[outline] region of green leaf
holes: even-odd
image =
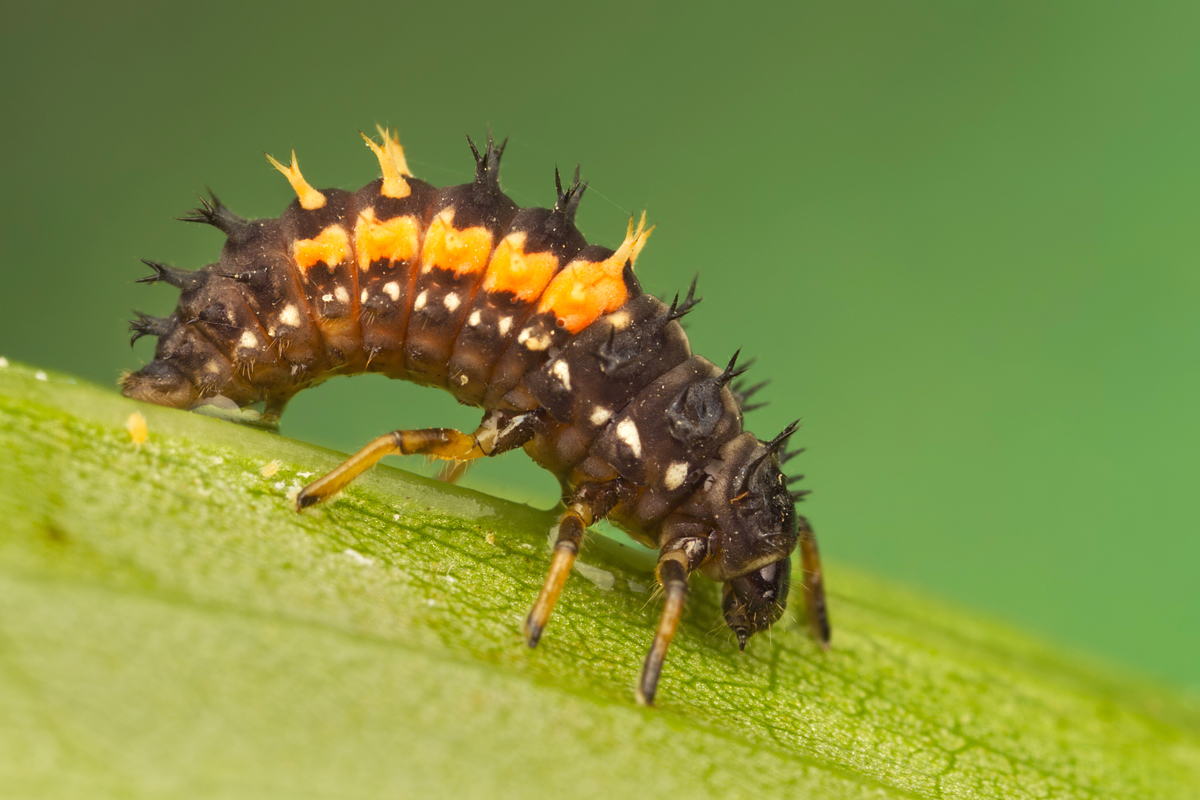
[[[665,670],[656,710],[635,706],[632,691],[657,615],[648,554],[597,536],[585,559],[616,577],[608,590],[575,574],[537,651],[523,646],[518,627],[546,571],[550,514],[381,467],[357,482],[336,501],[297,516],[287,494],[339,461],[338,455],[248,427],[135,403],[61,376],[10,365],[0,369],[0,791],[3,797],[580,797],[1035,798],[1194,798],[1200,795],[1200,712],[1194,702],[1096,667],[991,622],[969,617],[835,564],[828,571],[834,647],[822,653],[793,619],[739,653],[721,624],[714,585],[698,580]],[[134,411],[148,422],[149,440],[138,447],[123,426]]]

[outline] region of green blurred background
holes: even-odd
[[[553,169],[581,162],[591,186],[579,219],[590,239],[615,246],[630,214],[647,208],[658,229],[638,266],[647,290],[671,295],[699,269],[705,302],[689,320],[695,349],[722,363],[737,346],[759,358],[752,375],[773,380],[749,426],[767,436],[801,415],[809,514],[829,560],[861,566],[1178,684],[1200,690],[1200,539],[1197,522],[1200,265],[1196,233],[1200,210],[1200,4],[989,3],[672,4],[230,4],[29,4],[7,8],[0,39],[3,97],[0,354],[108,384],[151,356],[149,341],[129,352],[125,327],[131,308],[163,314],[175,304],[173,290],[135,285],[141,256],[196,267],[217,257],[217,232],[173,222],[208,185],[242,215],[276,215],[291,196],[261,153],[295,150],[314,185],[358,188],[378,169],[356,133],[381,123],[399,129],[416,174],[440,185],[471,179],[464,133],[509,135],[503,185],[524,206],[551,203]],[[474,425],[478,415],[439,393],[379,379],[336,380],[295,400],[283,422],[285,434],[347,451],[396,426]],[[473,471],[466,484],[544,507],[555,500],[555,482],[518,454]]]

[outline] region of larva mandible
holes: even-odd
[[[812,529],[794,507],[801,493],[791,491],[780,467],[795,423],[767,442],[742,429],[745,400],[756,388],[730,382],[739,375],[736,352],[724,370],[692,352],[679,320],[697,304],[693,289],[669,305],[642,291],[632,269],[648,235],[644,215],[616,250],[587,243],[573,222],[585,185],[576,178],[564,191],[556,173],[558,200],[553,208],[520,208],[499,189],[498,173],[503,147],[489,139],[482,155],[470,142],[477,163],[474,182],[438,189],[411,176],[399,141],[383,130],[383,145],[363,136],[379,161],[383,176],[355,192],[312,188],[302,176],[293,153],[290,166],[272,160],[298,195],[278,219],[242,220],[214,198],[185,219],[215,226],[227,236],[219,261],[192,273],[154,262],[145,283],[165,282],[182,290],[176,310],[164,319],[141,315],[131,323],[133,337],[158,336],[154,361],[121,380],[125,396],[185,409],[220,397],[242,406],[263,402],[267,419],[276,419],[294,394],[333,376],[371,372],[443,388],[461,402],[483,408],[483,420],[472,435],[450,429],[398,430],[379,438],[298,494],[298,510],[328,498],[387,454],[421,454],[460,462],[522,448],[562,483],[564,505],[548,576],[523,626],[527,643],[536,647],[578,552],[586,527],[605,517],[660,554],[655,575],[664,592],[664,608],[636,690],[639,702],[651,705],[666,652],[680,620],[692,571],[723,583],[723,616],[744,650],[748,637],[771,626],[783,613],[790,582],[790,553],[799,545],[808,618],[815,638],[826,647],[830,636],[818,551]]]

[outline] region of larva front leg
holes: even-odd
[[[536,647],[578,555],[586,528],[606,515],[617,502],[625,484],[619,479],[598,483],[586,483],[579,486],[572,496],[558,522],[558,533],[549,570],[541,590],[524,623],[524,632],[527,644],[531,647]]]
[[[496,455],[519,447],[534,436],[537,412],[514,412],[494,410],[488,412],[475,432],[470,435],[447,427],[415,430],[398,430],[377,438],[332,471],[305,487],[299,494],[296,501],[298,511],[330,498],[385,456],[418,454],[443,459],[462,461]]]
[[[636,697],[639,704],[648,706],[652,705],[666,654],[682,617],[688,590],[688,576],[699,567],[709,555],[708,540],[704,537],[688,537],[676,540],[662,549],[656,569],[656,577],[663,591],[664,605],[651,647],[646,657],[636,691]]]

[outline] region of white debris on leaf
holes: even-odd
[[[647,586],[641,584],[632,580],[628,580],[628,587],[631,591],[639,594],[643,593],[647,590]]]
[[[263,477],[268,479],[274,476],[278,472],[282,465],[280,460],[276,459],[269,462],[262,467],[260,472]]]
[[[0,369],[8,368],[9,364],[8,359],[0,356]]]
[[[595,566],[587,564],[577,559],[574,564],[574,569],[582,576],[603,590],[608,591],[613,589],[615,582],[615,577],[613,573]]]
[[[34,375],[35,379],[41,381],[47,381],[48,377],[46,372],[39,370]]]
[[[342,554],[355,563],[361,566],[368,566],[375,563],[375,559],[362,554],[352,548],[346,548]]]

